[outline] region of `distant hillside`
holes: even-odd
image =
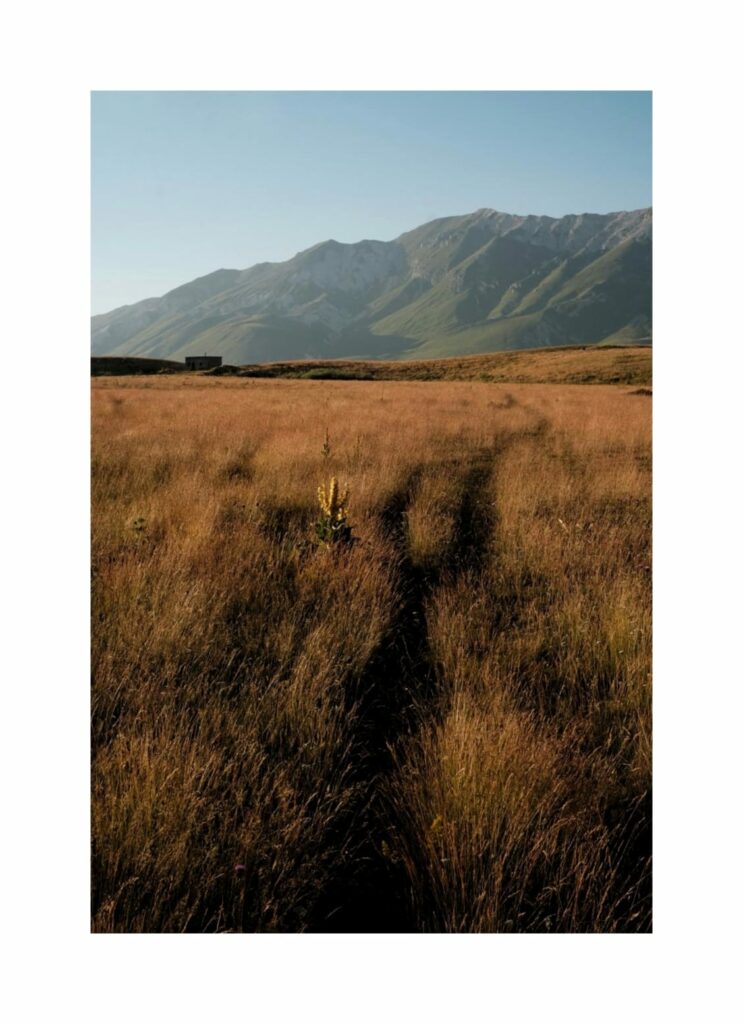
[[[150,374],[164,372],[186,372],[185,363],[161,359],[128,357],[100,357],[92,356],[91,361],[91,372],[92,376],[105,375],[123,375]]]
[[[376,359],[427,358],[559,345],[633,344],[651,339],[652,214],[650,209],[601,215],[585,214],[557,218],[509,215],[485,208],[468,215],[434,220],[391,241],[324,242],[282,263],[262,263],[246,270],[219,270],[165,294],[92,318],[92,354],[182,359],[188,354],[210,352],[233,364],[286,360],[349,358]]]
[[[652,350],[648,347],[589,347],[585,348],[556,348],[513,351],[474,356],[454,357],[439,359],[383,361],[317,361],[273,364],[243,367],[237,372],[246,376],[325,380],[419,380],[478,381],[498,383],[615,384],[651,386],[652,380]]]
[[[356,361],[350,360],[285,362],[249,365],[241,367],[225,365],[217,369],[192,374],[199,377],[278,378],[316,380],[369,380],[474,381],[499,383],[618,384],[650,387],[652,380],[652,350],[648,347],[614,347],[593,346],[584,348],[548,348],[439,359],[382,361]],[[187,373],[184,364],[149,359],[92,357],[93,376],[162,373]]]

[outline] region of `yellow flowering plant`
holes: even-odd
[[[327,489],[322,484],[318,489],[318,498],[321,515],[315,525],[315,531],[318,539],[323,543],[329,546],[337,543],[352,543],[354,539],[352,535],[352,528],[347,521],[347,506],[349,495],[348,487],[341,494],[337,478],[332,476]]]

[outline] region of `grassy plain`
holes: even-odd
[[[485,382],[550,383],[631,383],[645,386],[651,383],[652,351],[650,347],[636,346],[603,347],[599,346],[534,349],[449,358],[389,361],[375,360],[307,360],[296,362],[272,363],[243,368],[252,375],[304,379],[417,380],[476,380]]]
[[[223,367],[213,372],[219,376],[236,371],[241,375],[268,378],[378,380],[473,380],[488,382],[554,383],[618,383],[647,385],[651,383],[652,349],[648,346],[574,347],[534,349],[441,359],[400,360],[307,360],[265,363],[241,367]],[[93,375],[124,375],[186,372],[184,364],[165,360],[124,357],[92,357]]]
[[[643,931],[651,922],[650,455],[651,399],[633,386],[467,382],[272,380],[182,375],[93,380],[92,926],[95,931]],[[359,543],[335,549],[309,546],[318,486],[333,474],[350,487],[350,519]],[[327,427],[331,454],[321,452]]]

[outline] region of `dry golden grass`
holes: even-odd
[[[518,384],[261,380],[178,376],[99,378],[93,384],[93,928],[98,931],[399,930],[434,931],[635,931],[650,927],[650,400],[627,387]],[[329,549],[307,545],[317,513],[317,487],[332,474],[350,486],[349,520],[360,543]],[[321,452],[328,427],[331,456]]]
[[[602,347],[593,345],[519,350],[468,356],[418,360],[306,360],[252,365],[241,368],[241,373],[262,378],[392,380],[404,381],[425,380],[475,380],[491,382],[564,383],[608,383],[646,385],[651,383],[652,349],[647,345]],[[153,374],[163,372],[186,372],[184,363],[134,357],[92,357],[92,374],[97,375]],[[238,369],[224,367],[212,372],[218,376]]]
[[[324,376],[379,380],[477,380],[490,382],[569,383],[613,383],[647,385],[651,384],[652,349],[647,346],[607,347],[590,346],[509,351],[470,356],[435,359],[390,361],[340,360],[266,364],[249,368],[257,375],[320,379]]]

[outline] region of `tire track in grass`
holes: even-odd
[[[479,569],[487,555],[492,525],[492,509],[482,503],[498,452],[495,445],[469,452],[458,463],[464,466],[454,532],[456,543],[443,552],[436,565],[422,569],[410,557],[406,513],[414,499],[424,471],[418,466],[379,511],[380,520],[397,549],[401,600],[386,643],[382,644],[349,697],[358,703],[358,773],[365,786],[349,826],[353,834],[343,845],[356,853],[347,860],[319,902],[311,930],[326,932],[409,932],[414,930],[411,906],[403,873],[385,855],[385,835],[389,832],[390,814],[383,795],[395,766],[392,754],[401,737],[412,735],[429,714],[437,714],[440,682],[429,643],[426,604],[443,579]]]

